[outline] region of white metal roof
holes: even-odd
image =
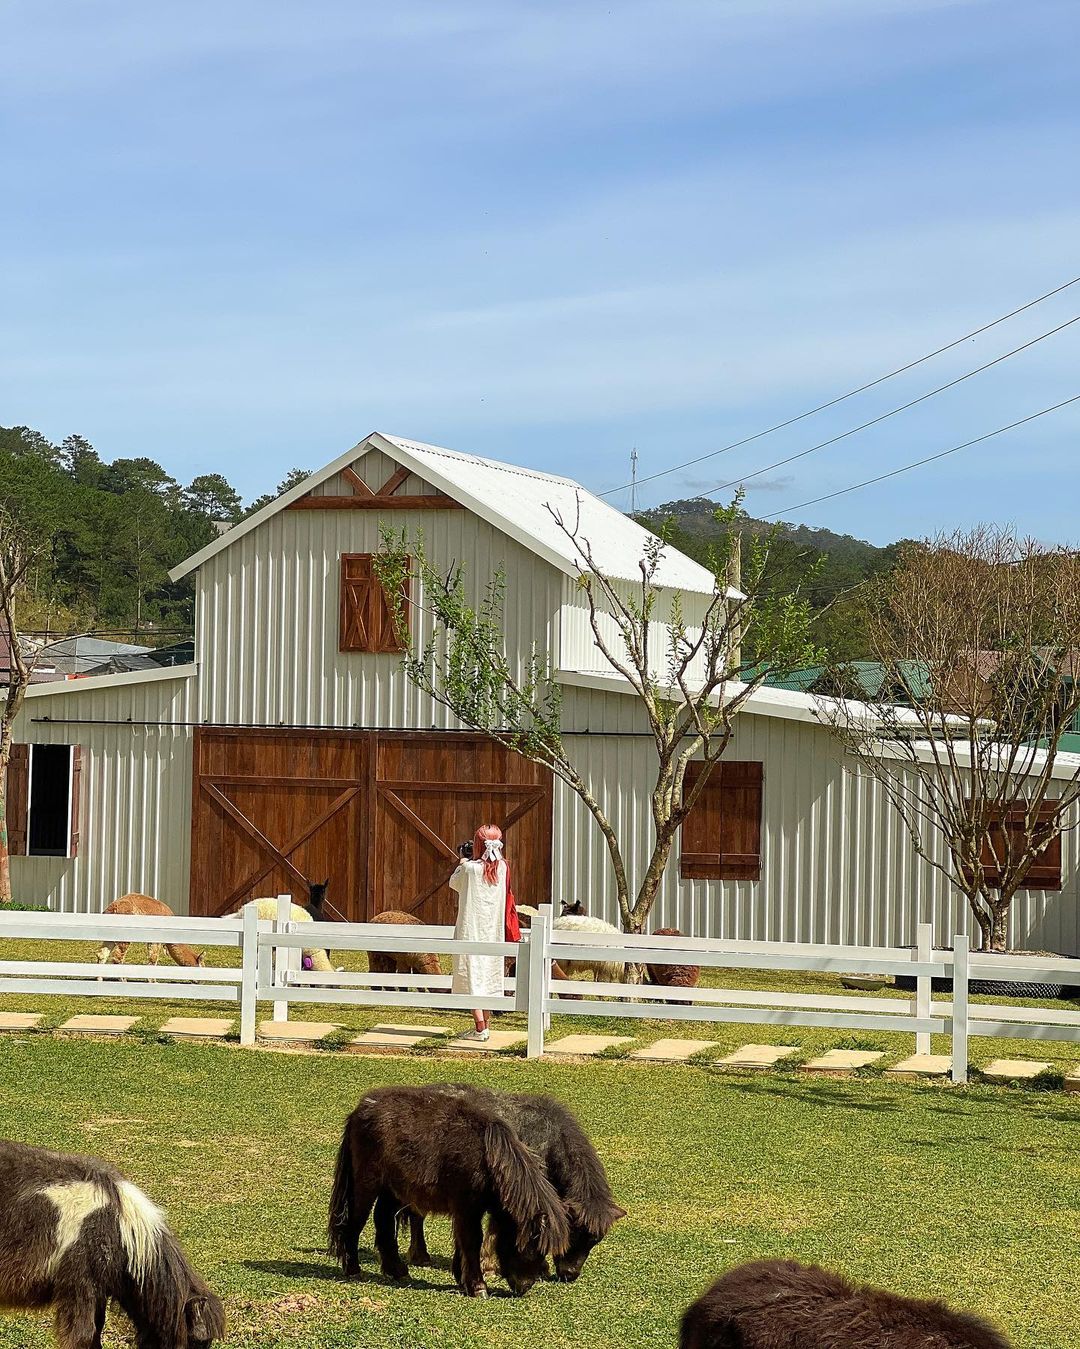
[[[26,688],[26,698],[35,698],[78,694],[103,689],[161,681],[189,679],[197,675],[198,669],[196,662],[183,665],[159,667],[152,670],[141,670],[99,675],[82,676],[71,679],[59,679]]]
[[[588,541],[600,571],[613,578],[636,581],[640,576],[639,567],[650,533],[572,480],[375,431],[350,450],[218,538],[169,573],[174,581],[187,574],[291,503],[353,463],[371,448],[379,450],[570,576],[577,575],[579,558],[574,546],[560,528],[549,506],[571,527],[578,523],[581,538]],[[713,573],[671,547],[664,549],[655,578],[657,585],[692,593],[712,594],[716,588]]]

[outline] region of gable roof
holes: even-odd
[[[173,581],[189,573],[290,504],[352,464],[368,451],[377,449],[571,577],[579,574],[576,550],[552,516],[549,505],[572,527],[579,519],[581,536],[589,542],[599,570],[609,577],[632,581],[640,578],[639,566],[647,541],[655,536],[572,480],[375,431],[356,446],[219,537],[170,572]],[[671,547],[664,549],[655,578],[658,585],[697,594],[712,594],[716,588],[713,573]]]

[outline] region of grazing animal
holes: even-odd
[[[568,1249],[570,1235],[566,1214],[539,1161],[504,1120],[479,1102],[432,1087],[382,1087],[367,1093],[346,1121],[338,1155],[331,1197],[328,1233],[331,1253],[339,1259],[347,1278],[358,1274],[358,1239],[374,1207],[375,1242],[383,1274],[398,1280],[408,1279],[408,1267],[399,1254],[396,1217],[404,1206],[418,1214],[447,1213],[452,1219],[455,1248],[453,1270],[458,1285],[467,1297],[487,1295],[481,1264],[483,1217],[487,1214],[500,1268],[514,1293],[523,1295],[544,1272],[548,1261]]]
[[[649,981],[658,986],[690,988],[697,986],[700,978],[700,967],[693,965],[646,965]],[[676,937],[684,935],[676,928],[662,928],[655,931],[655,936],[671,936]]]
[[[258,916],[262,920],[272,920],[277,918],[277,900],[271,897],[249,901],[230,917],[236,917],[251,905],[255,906]],[[310,968],[323,972],[330,972],[334,968],[326,951],[304,948],[302,954],[306,964],[310,960]],[[312,914],[307,908],[294,903],[290,905],[289,918],[292,922],[313,922]]]
[[[681,1323],[680,1349],[834,1349],[992,1349],[1011,1349],[1008,1339],[978,1316],[952,1310],[941,1302],[908,1298],[871,1287],[854,1287],[841,1277],[823,1269],[786,1261],[758,1261],[736,1267],[723,1276],[688,1309]]]
[[[110,903],[104,911],[106,915],[116,914],[136,916],[175,916],[173,910],[166,904],[149,896],[133,892],[124,895]],[[165,948],[176,965],[186,967],[203,966],[205,957],[202,953],[197,953],[189,946],[177,943],[164,943]],[[130,945],[128,942],[105,942],[98,952],[98,963],[123,964]],[[163,943],[149,943],[148,948],[148,963],[155,966],[160,962]]]
[[[570,1237],[566,1249],[554,1257],[555,1276],[562,1282],[576,1282],[591,1251],[626,1212],[615,1203],[601,1160],[575,1116],[564,1104],[548,1096],[535,1094],[514,1094],[462,1084],[435,1084],[432,1089],[474,1102],[495,1114],[512,1127],[525,1145],[539,1158],[568,1218]],[[424,1235],[424,1216],[410,1211],[407,1215],[411,1237],[407,1263],[424,1266],[430,1263]]]
[[[626,972],[624,962],[606,960],[598,953],[597,958],[566,960],[559,962],[559,972],[567,978],[571,979],[578,975],[591,975],[596,982],[609,983],[624,982]],[[572,904],[563,901],[560,917],[554,920],[552,927],[556,930],[574,932],[621,934],[618,928],[604,920],[588,915],[580,901]]]
[[[56,1153],[10,1141],[0,1141],[0,1306],[15,1310],[53,1307],[58,1349],[100,1349],[108,1301],[113,1300],[134,1324],[139,1349],[206,1349],[225,1332],[223,1305],[191,1267],[160,1210],[138,1188],[107,1164],[91,1158]]]
[[[388,952],[369,951],[368,956],[369,973],[392,974],[437,975],[441,973],[441,967],[437,956],[430,953]],[[377,924],[398,925],[424,925],[413,915],[399,910],[386,910],[375,915],[370,921]]]

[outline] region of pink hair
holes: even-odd
[[[502,841],[503,837],[502,832],[498,827],[492,824],[480,826],[476,832],[474,841],[473,854],[474,860],[483,861],[483,874],[485,882],[494,885],[498,879],[498,857],[485,857],[486,846],[489,841]]]

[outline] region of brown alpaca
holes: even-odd
[[[855,1287],[841,1277],[823,1269],[787,1261],[758,1261],[736,1267],[723,1276],[689,1308],[682,1321],[679,1349],[841,1349],[980,1349],[1012,1349],[1008,1340],[984,1320],[972,1314],[954,1311],[939,1301],[912,1299],[871,1287]]]
[[[105,914],[117,914],[135,916],[175,916],[173,911],[167,904],[148,896],[137,893],[129,893],[115,900],[104,910]],[[204,966],[205,956],[184,944],[165,943],[165,948],[175,964],[186,967]],[[124,962],[130,942],[107,942],[99,949],[98,962],[120,964]],[[148,947],[148,963],[155,966],[160,963],[162,943],[150,943]]]
[[[657,986],[691,988],[697,986],[700,978],[700,967],[692,965],[679,965],[659,964],[646,966],[650,982]],[[678,928],[662,928],[655,931],[654,936],[683,936]]]
[[[388,974],[439,975],[441,971],[438,956],[428,953],[388,952],[369,951],[368,956],[369,973]],[[404,911],[388,910],[377,914],[369,921],[376,924],[422,926],[421,920]]]

